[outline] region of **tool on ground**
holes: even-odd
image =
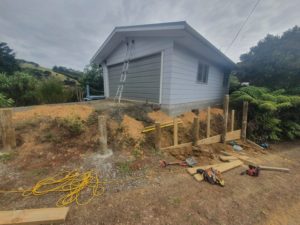
[[[160,160],[159,163],[160,161],[160,165],[163,169],[164,168],[171,165],[177,165],[185,167],[189,166],[188,165],[185,161],[169,162],[168,162],[164,160]]]
[[[198,163],[195,159],[194,157],[190,157],[185,160],[185,161],[188,165],[188,166],[192,167],[196,165]]]
[[[242,172],[241,175],[245,175],[246,174],[250,176],[255,176],[255,177],[259,176],[260,171],[260,167],[258,166],[249,165],[248,167],[250,168],[248,169],[247,170]]]
[[[217,184],[223,187],[224,187],[225,183],[224,179],[222,177],[221,172],[217,170],[212,167],[209,168],[204,170],[205,169],[197,169],[197,173],[202,174],[205,181],[206,181],[211,184]]]

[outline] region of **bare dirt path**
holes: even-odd
[[[240,176],[240,174],[244,169],[240,167],[224,174],[225,182],[225,187],[214,186],[204,182],[198,184],[184,169],[176,173],[164,173],[134,187],[106,192],[104,196],[93,200],[90,204],[83,206],[72,205],[66,223],[71,225],[116,224],[165,224],[196,225],[200,224],[241,225],[250,225],[254,224],[267,225],[300,225],[300,197],[299,193],[300,187],[300,141],[291,143],[284,143],[274,146],[272,152],[266,155],[259,154],[259,157],[265,165],[283,167],[287,167],[291,169],[290,173],[263,171],[259,177]],[[5,210],[26,208],[53,207],[55,203],[55,198],[49,196],[22,198],[16,194],[0,195],[0,210]],[[16,179],[23,179],[17,175]]]
[[[291,173],[287,173],[264,171],[257,178],[239,175],[243,168],[234,169],[224,175],[226,186],[223,188],[205,183],[197,183],[187,173],[171,174],[162,176],[144,187],[112,194],[108,194],[103,198],[93,202],[89,205],[78,208],[73,206],[67,224],[182,224],[188,224],[192,225],[196,224],[249,225],[255,224],[280,225],[296,225],[300,224],[300,197],[299,193],[300,187],[300,142],[278,144],[271,154],[263,155],[262,158],[266,165],[274,166],[287,167],[291,168]]]

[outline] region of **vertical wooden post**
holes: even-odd
[[[196,145],[198,140],[199,140],[199,118],[198,116],[194,118],[193,127],[193,144]]]
[[[207,109],[207,131],[206,135],[208,139],[210,136],[210,127],[211,113],[210,112],[211,110],[210,105]]]
[[[223,132],[222,138],[222,142],[225,143],[226,141],[227,130],[228,118],[229,101],[229,95],[225,95],[224,100],[224,106],[223,104],[224,111]]]
[[[235,110],[232,110],[231,115],[231,131],[234,131],[234,126],[235,114]]]
[[[160,150],[161,146],[161,126],[159,122],[156,122],[155,125],[155,148],[158,150]]]
[[[99,138],[100,150],[105,152],[107,149],[107,132],[106,121],[106,117],[104,116],[98,116],[98,128],[99,136],[100,136]]]
[[[12,113],[13,115],[12,109],[1,109],[0,112],[0,133],[2,141],[3,146],[3,150],[11,150],[11,148],[15,148],[16,147],[16,143],[15,130],[13,126],[12,117]]]
[[[178,145],[178,122],[176,116],[173,121],[174,125],[174,130],[173,135],[174,143],[173,141],[174,146]]]
[[[248,102],[243,102],[243,110],[242,125],[242,134],[241,134],[243,142],[244,141],[246,141],[246,136],[247,124],[248,108]]]

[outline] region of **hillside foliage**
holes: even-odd
[[[253,139],[259,142],[274,141],[278,141],[284,139],[294,139],[300,136],[300,119],[298,116],[300,112],[300,96],[288,95],[285,90],[281,89],[273,91],[263,87],[247,86],[249,87],[243,87],[231,94],[231,100],[234,105],[241,108],[242,102],[245,101],[249,102],[248,123],[248,136]]]

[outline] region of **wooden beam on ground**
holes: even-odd
[[[192,142],[188,142],[188,143],[179,144],[175,146],[172,146],[161,148],[161,150],[169,150],[179,148],[187,147],[191,146],[192,148]]]
[[[197,145],[206,144],[210,144],[217,143],[221,142],[221,135],[217,135],[204,139],[198,140],[196,144]]]
[[[224,114],[223,129],[222,139],[222,143],[225,143],[226,141],[227,129],[228,121],[228,117],[229,101],[229,95],[225,95],[224,100],[224,104],[223,106],[224,110]]]
[[[219,156],[219,159],[224,162],[229,162],[235,160],[239,159],[238,158],[234,156]]]
[[[174,126],[173,135],[173,144],[174,146],[178,145],[178,122],[176,116],[173,121],[174,125],[172,126]]]
[[[16,140],[15,133],[15,129],[13,125],[12,118],[12,113],[13,115],[12,109],[0,109],[0,135],[2,140],[3,150],[11,150],[11,149],[16,147]]]
[[[262,150],[264,150],[264,148],[263,147],[248,139],[247,138],[247,142],[253,145]]]
[[[259,165],[260,169],[263,170],[275,171],[286,172],[290,172],[290,169],[286,168],[272,167]]]
[[[241,138],[241,130],[237,130],[235,131],[227,132],[226,137],[226,141],[236,140]]]
[[[224,164],[223,163],[219,163],[217,164],[207,165],[194,167],[190,168],[187,168],[187,172],[192,175],[195,175],[197,173],[197,169],[207,169],[211,167],[216,168],[214,167],[218,167],[220,164]]]
[[[232,110],[231,115],[231,131],[234,131],[234,127],[235,117],[235,110]]]
[[[210,128],[211,114],[211,110],[210,105],[207,109],[207,128],[206,132],[207,130],[206,137],[209,138],[210,136]]]
[[[248,109],[248,102],[243,102],[243,110],[242,125],[242,132],[241,137],[242,135],[242,139],[245,143],[246,139],[246,135],[247,125]]]
[[[223,163],[214,165],[211,165],[193,168],[194,170],[201,169],[207,169],[211,167],[218,170],[222,173],[230,170],[240,166],[243,165],[243,162],[239,160],[235,160],[227,163]],[[203,175],[201,174],[197,174],[197,172],[194,176],[195,179],[200,182],[201,181],[203,180]],[[189,170],[188,172],[190,173]]]
[[[158,150],[160,150],[161,146],[161,126],[159,122],[156,122],[155,125],[155,132],[156,130],[155,135],[155,148]]]
[[[30,209],[20,210],[4,211],[0,211],[0,225],[30,225],[45,224],[60,223],[64,223],[65,220],[69,209],[68,207],[63,207],[65,208],[52,208]]]
[[[198,116],[194,118],[193,127],[193,142],[195,146],[196,144],[199,139],[199,118]]]
[[[233,156],[237,158],[247,164],[250,164],[256,166],[259,165],[253,161],[253,159],[247,156],[240,155],[236,154],[231,154],[227,152],[223,151],[219,152],[227,156]]]

